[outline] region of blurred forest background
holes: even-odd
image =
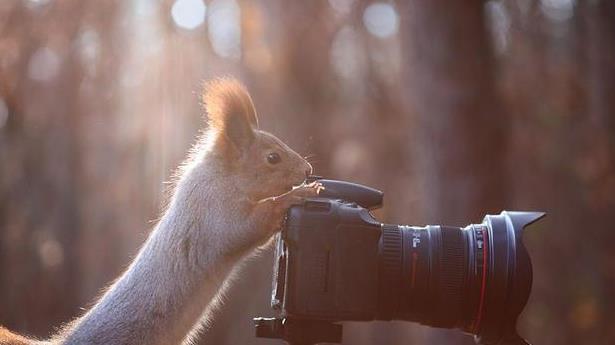
[[[532,227],[525,238],[534,261],[535,279],[532,295],[520,322],[521,332],[536,344],[615,344],[615,32],[615,1],[602,0],[379,1],[357,0],[301,1],[169,0],[91,1],[71,0],[1,0],[0,5],[0,323],[16,331],[46,337],[60,324],[78,315],[128,263],[146,237],[163,204],[165,184],[195,138],[202,123],[199,99],[202,80],[230,74],[244,81],[252,93],[264,129],[273,132],[303,154],[315,154],[317,174],[355,181],[382,189],[386,193],[385,206],[376,216],[389,223],[462,225],[480,221],[485,213],[511,209],[548,211],[548,218]],[[272,340],[253,339],[252,316],[273,315],[268,306],[272,257],[266,254],[250,264],[230,290],[227,302],[202,340],[202,344],[281,344]],[[345,330],[345,344],[472,344],[473,340],[457,331],[438,330],[402,322],[350,323]]]

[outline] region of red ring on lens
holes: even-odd
[[[488,259],[487,261],[488,248],[487,250],[488,244],[488,232],[486,228],[483,228],[481,231],[483,235],[483,259],[482,276],[482,280],[480,296],[475,325],[473,331],[476,334],[479,330],[482,317],[485,297]]]

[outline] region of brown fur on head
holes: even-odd
[[[273,135],[258,129],[258,121],[256,113],[251,97],[242,84],[236,80],[223,78],[208,82],[204,89],[203,100],[208,120],[210,133],[214,141],[213,151],[218,153],[230,177],[237,178],[239,188],[245,188],[248,195],[256,200],[281,194],[291,189],[293,185],[299,185],[312,170],[310,164],[298,154]]]

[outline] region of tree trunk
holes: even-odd
[[[484,19],[482,2],[410,1],[402,16],[402,31],[406,67],[407,91],[417,115],[417,123],[414,135],[418,140],[418,162],[424,182],[423,187],[426,220],[431,223],[441,222],[453,225],[463,225],[470,221],[480,221],[485,212],[498,212],[505,206],[508,199],[506,188],[506,163],[507,127],[506,114],[498,105],[493,57]]]
[[[485,213],[499,213],[508,203],[506,162],[507,126],[506,115],[499,106],[495,80],[494,61],[485,22],[482,1],[414,1],[409,2],[402,10],[401,33],[405,65],[406,90],[416,114],[416,128],[410,135],[416,151],[416,162],[420,184],[425,223],[432,224],[465,225],[471,222],[480,222]],[[454,332],[433,330],[426,343],[443,344],[474,344],[473,338]]]

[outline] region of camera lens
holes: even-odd
[[[540,212],[516,212],[504,211],[497,215],[487,215],[481,223],[460,227],[433,225],[422,227],[381,223],[368,211],[382,206],[383,194],[378,190],[344,181],[318,179],[326,188],[319,196],[289,209],[278,241],[273,282],[272,305],[288,323],[257,323],[285,339],[301,339],[303,330],[316,335],[314,320],[321,329],[323,322],[338,325],[345,321],[398,320],[417,322],[429,326],[445,328],[457,328],[474,335],[480,345],[528,345],[516,332],[516,322],[527,301],[531,289],[532,273],[530,260],[522,240],[523,228],[545,216]]]
[[[521,239],[523,227],[541,218],[543,213],[515,212],[502,212],[502,215],[488,215],[481,224],[469,225],[463,228],[434,225],[419,227],[399,225],[383,225],[379,248],[379,318],[386,320],[394,319],[412,321],[435,327],[458,328],[475,335],[484,344],[498,344],[503,338],[516,336],[516,319],[526,303],[531,287],[532,274],[529,257]]]

